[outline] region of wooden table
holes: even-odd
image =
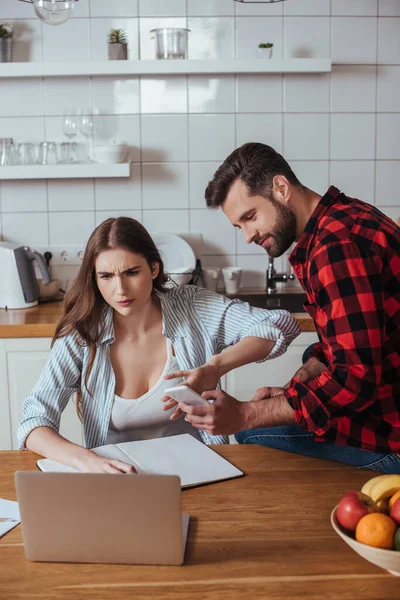
[[[216,447],[217,451],[245,472],[245,477],[186,490],[182,492],[183,510],[192,514],[184,567],[158,567],[27,562],[24,556],[20,525],[0,539],[0,600],[81,600],[139,600],[143,599],[194,600],[228,600],[237,599],[290,600],[301,598],[308,600],[398,600],[400,596],[400,580],[360,558],[337,536],[330,526],[329,517],[332,508],[344,493],[361,487],[374,473],[332,462],[293,455],[257,446]],[[14,470],[34,470],[37,455],[29,452],[0,452],[0,498],[15,499]]]

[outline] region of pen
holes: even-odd
[[[8,517],[0,517],[0,522],[15,522],[18,520],[13,518]]]

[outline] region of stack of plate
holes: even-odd
[[[193,271],[196,265],[196,258],[192,248],[186,241],[176,234],[164,232],[151,235],[160,252],[164,265],[165,271],[170,277],[169,287],[186,284],[191,280]]]

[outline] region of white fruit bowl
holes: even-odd
[[[331,524],[336,533],[358,554],[368,561],[386,570],[393,575],[400,576],[400,552],[395,550],[386,550],[366,545],[357,541],[345,533],[337,521],[336,517],[337,505],[331,513]]]

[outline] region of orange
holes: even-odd
[[[389,503],[389,508],[391,508],[395,501],[399,498],[400,498],[400,490],[399,490],[390,498]]]
[[[360,519],[357,525],[355,534],[356,540],[364,544],[380,548],[389,549],[393,549],[395,531],[396,533],[397,526],[393,519],[386,515],[381,513],[369,513]]]

